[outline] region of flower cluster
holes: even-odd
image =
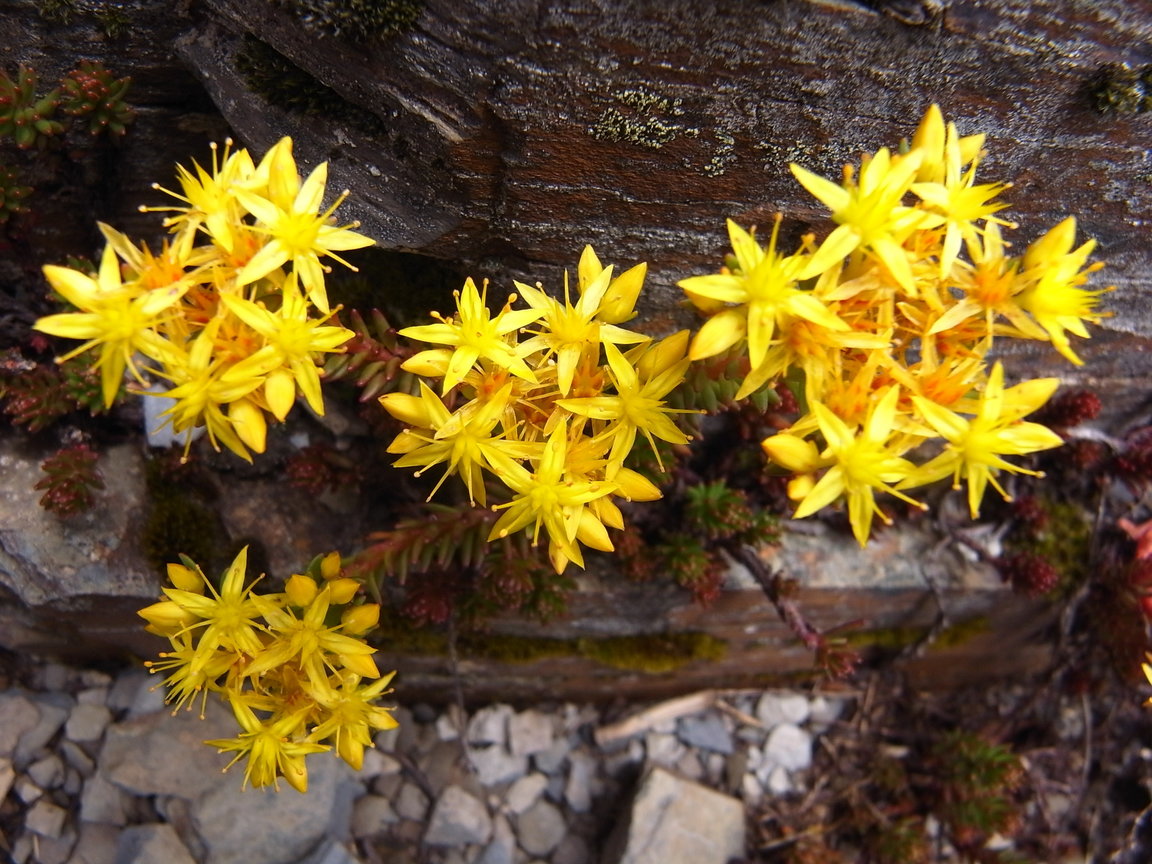
[[[50,264],[43,269],[52,287],[79,311],[40,318],[35,328],[52,335],[86,340],[61,360],[97,348],[105,402],[112,404],[126,367],[146,390],[145,371],[171,383],[163,394],[175,402],[165,414],[177,434],[202,425],[217,448],[222,444],[245,459],[264,449],[268,414],[282,422],[301,394],[315,413],[324,414],[318,362],[322,354],[335,352],[355,334],[343,327],[325,324],[330,315],[321,256],[345,263],[336,252],[369,246],[374,241],[332,221],[332,214],[347,192],[323,210],[328,163],[322,163],[301,182],[292,153],[292,139],[284,137],[256,165],[245,148],[214,157],[211,173],[197,165],[194,172],[178,167],[181,192],[164,191],[182,202],[180,206],[145,208],[173,212],[165,221],[173,236],[155,253],[107,225],[99,225],[107,243],[96,275]]]
[[[642,263],[615,277],[587,246],[578,265],[578,297],[573,303],[566,274],[563,301],[547,295],[540,287],[514,283],[528,308],[513,309],[514,294],[494,316],[486,305],[487,284],[481,292],[470,279],[457,294],[457,313],[449,318],[433,314],[439,323],[406,328],[400,334],[439,346],[416,354],[403,364],[403,369],[442,380],[440,394],[422,382],[420,396],[394,392],[380,397],[385,409],[407,426],[388,448],[401,456],[395,465],[423,470],[444,463],[445,475],[459,474],[473,503],[487,504],[486,478],[500,480],[512,499],[494,506],[503,512],[492,528],[489,540],[528,529],[535,545],[544,529],[551,563],[559,574],[570,561],[583,566],[581,545],[605,551],[614,549],[606,528],[623,528],[623,517],[613,499],[653,500],[661,496],[655,485],[623,464],[638,436],[645,436],[655,451],[655,438],[681,445],[689,439],[673,421],[664,397],[682,381],[687,365],[688,332],[684,331],[657,341],[619,326],[632,317],[647,269]]]
[[[214,691],[229,704],[241,729],[237,737],[207,741],[209,745],[237,754],[230,765],[246,757],[245,782],[257,787],[278,786],[279,776],[302,793],[307,789],[306,755],[332,749],[357,771],[374,732],[397,726],[388,709],[374,704],[387,690],[392,674],[381,676],[371,655],[376,651],[362,639],[379,621],[379,605],[353,602],[361,583],[342,575],[340,557],[336,552],[313,561],[306,573],[290,576],[282,593],[256,594],[246,580],[247,550],[245,546],[223,576],[218,590],[189,558],[167,567],[172,587],[163,589],[166,598],[140,611],[149,631],[169,639],[173,649],[148,665],[151,672],[167,672],[168,700],[180,708]]]
[[[974,182],[985,136],[962,136],[932,105],[909,144],[894,153],[884,148],[864,158],[858,173],[848,165],[839,184],[792,164],[794,177],[830,210],[835,229],[819,244],[808,234],[790,254],[778,249],[779,217],[764,248],[752,234],[729,221],[732,261],[720,274],[688,278],[679,283],[693,304],[710,317],[694,338],[688,355],[696,361],[744,344],[751,366],[737,396],[747,396],[778,377],[795,372],[802,375],[806,412],[791,428],[762,442],[770,458],[798,475],[789,488],[801,519],[846,496],[855,537],[865,544],[875,515],[888,520],[875,502],[875,492],[886,492],[920,507],[904,491],[951,475],[956,486],[965,479],[973,519],[989,482],[1007,497],[996,477],[999,471],[1033,473],[1004,459],[1058,446],[1062,439],[1044,426],[1021,420],[1052,396],[1057,379],[1037,379],[1006,388],[1000,363],[989,369],[986,358],[996,336],[1049,341],[1065,357],[1079,365],[1067,333],[1087,337],[1084,321],[1098,322],[1097,301],[1102,291],[1083,288],[1087,275],[1102,265],[1086,263],[1095,241],[1075,246],[1075,219],[1066,219],[1013,257],[1000,229],[1016,226],[997,215],[1006,205],[996,198],[1008,186]],[[943,439],[943,451],[920,466],[905,458],[924,442]]]

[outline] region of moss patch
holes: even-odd
[[[461,657],[505,663],[529,663],[561,657],[582,657],[618,669],[654,674],[671,672],[694,660],[717,661],[726,655],[726,643],[706,633],[688,632],[669,634],[650,634],[600,638],[562,639],[482,633],[463,634],[459,639],[458,652]],[[403,627],[396,618],[381,624],[383,650],[396,654],[444,656],[448,653],[447,637],[441,632],[423,628]]]

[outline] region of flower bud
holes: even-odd
[[[338,578],[332,580],[327,583],[330,590],[331,603],[337,605],[342,605],[348,603],[356,594],[361,584],[356,580],[349,578]]]
[[[380,604],[364,604],[346,609],[341,616],[342,629],[345,634],[355,636],[363,635],[377,626],[379,622],[380,612]]]
[[[199,573],[179,563],[168,563],[167,568],[167,573],[169,580],[176,588],[193,593],[202,594],[204,590],[204,581]]]
[[[158,602],[138,611],[137,614],[148,622],[147,630],[158,635],[167,636],[172,635],[194,624],[199,620],[197,616],[183,608],[175,602],[169,600]]]
[[[321,576],[326,580],[332,580],[338,578],[341,572],[341,555],[337,552],[331,552],[322,559],[320,566]]]
[[[294,574],[287,579],[285,586],[285,591],[291,604],[298,607],[308,606],[316,597],[319,589],[315,581],[306,575]]]

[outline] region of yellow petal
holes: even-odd
[[[294,574],[287,579],[285,585],[285,591],[291,604],[301,608],[309,605],[315,598],[319,592],[317,584],[312,578],[302,574]]]
[[[267,427],[263,411],[246,398],[229,404],[228,418],[241,441],[255,452],[261,453],[265,450]]]

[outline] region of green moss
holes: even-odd
[[[163,573],[168,563],[177,561],[180,554],[188,555],[210,574],[224,566],[229,549],[224,539],[227,535],[203,488],[183,475],[191,470],[190,465],[174,470],[162,456],[150,460],[146,469],[147,508],[141,544],[145,557],[158,572]]]
[[[251,36],[246,36],[236,56],[236,66],[250,89],[269,103],[291,113],[322,118],[354,126],[368,134],[383,135],[388,131],[382,120],[374,114],[346,100],[336,92],[263,42]]]
[[[671,634],[650,634],[579,640],[579,653],[585,657],[615,668],[655,674],[670,672],[694,660],[718,661],[726,654],[726,643],[706,633],[675,633]]]
[[[40,17],[45,20],[57,24],[68,24],[79,10],[76,0],[39,0],[37,6]]]
[[[471,634],[462,640],[461,651],[471,657],[480,657],[494,662],[515,663],[529,663],[547,659],[575,655],[577,647],[575,641],[571,640],[492,634]]]
[[[726,643],[706,633],[652,634],[602,638],[562,639],[473,632],[460,636],[458,652],[461,657],[504,663],[528,663],[563,657],[583,657],[618,669],[655,674],[670,672],[694,660],[717,661],[726,656]],[[395,615],[383,615],[379,632],[379,643],[387,653],[433,656],[446,656],[448,652],[447,638],[441,631],[407,626]]]
[[[410,30],[416,23],[424,7],[422,0],[279,0],[279,4],[294,14],[305,26],[338,36],[358,41],[390,37]]]
[[[861,647],[873,647],[899,650],[914,645],[927,637],[931,629],[925,625],[921,627],[891,627],[857,631],[846,634],[844,638],[849,644]],[[989,623],[985,616],[975,616],[942,629],[937,634],[931,645],[929,650],[939,650],[956,647],[964,644],[976,636],[988,631]]]
[[[1054,500],[1046,496],[1041,498],[1041,506],[1048,516],[1047,524],[1041,530],[1030,536],[1015,532],[1009,537],[1008,544],[1012,550],[1033,553],[1047,560],[1060,575],[1060,587],[1065,591],[1073,589],[1082,584],[1089,576],[1089,564],[1093,531],[1091,522],[1085,512],[1076,503]]]

